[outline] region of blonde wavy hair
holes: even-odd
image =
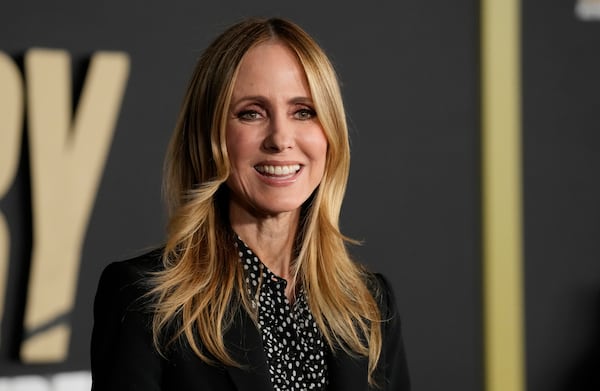
[[[294,265],[295,280],[304,287],[311,311],[326,342],[333,351],[340,347],[350,354],[368,357],[369,382],[375,384],[373,376],[380,355],[382,342],[381,315],[375,298],[379,294],[369,289],[371,276],[365,269],[351,260],[346,248],[349,239],[341,234],[338,223],[349,171],[350,155],[346,119],[337,77],[332,65],[318,44],[296,24],[280,18],[254,19],[240,21],[226,30],[201,55],[189,83],[167,154],[165,165],[165,192],[169,207],[170,217],[163,257],[164,268],[153,276],[151,293],[155,298],[153,325],[154,342],[159,351],[183,336],[199,358],[208,363],[239,366],[227,351],[223,337],[241,306],[256,320],[256,315],[245,292],[243,269],[239,267],[238,255],[233,245],[235,237],[228,220],[228,191],[225,182],[230,173],[225,134],[228,109],[240,62],[247,51],[265,41],[277,40],[286,44],[295,52],[305,71],[317,114],[328,142],[325,171],[321,183],[304,206],[297,241],[297,260]]]

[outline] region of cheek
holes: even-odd
[[[319,132],[315,132],[310,141],[311,149],[314,156],[313,157],[314,160],[320,161],[324,164],[327,154],[328,146],[328,142],[324,133],[321,129]]]
[[[229,157],[230,163],[233,167],[238,166],[245,158],[251,150],[250,141],[244,138],[242,133],[238,132],[234,129],[227,129],[226,140],[226,144],[227,152]]]

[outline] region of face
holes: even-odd
[[[304,71],[295,54],[282,43],[275,41],[260,44],[247,52],[242,60],[234,86],[226,129],[226,142],[232,171],[226,183],[232,191],[232,202],[253,214],[271,216],[289,212],[297,212],[319,184],[323,176],[327,150],[327,140],[317,117]]]

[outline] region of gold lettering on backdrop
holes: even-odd
[[[25,315],[26,332],[29,336],[22,345],[21,356],[25,362],[54,362],[64,360],[68,352],[71,325],[61,319],[69,314],[73,306],[82,245],[103,169],[109,150],[129,70],[129,58],[125,53],[97,52],[92,57],[75,115],[71,115],[72,100],[71,93],[70,58],[67,52],[60,50],[32,49],[25,54],[25,71],[27,84],[28,124],[31,165],[33,224],[33,246],[29,287]]]
[[[0,199],[4,197],[8,191],[17,171],[21,144],[23,113],[23,83],[19,70],[10,57],[0,51],[0,99]],[[10,233],[4,216],[0,211],[0,321],[3,317],[4,312],[5,290],[7,279],[10,245]]]

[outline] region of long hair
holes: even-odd
[[[153,276],[151,293],[156,299],[153,327],[154,343],[160,351],[183,335],[196,355],[205,362],[237,366],[224,344],[223,337],[241,306],[255,318],[255,313],[245,293],[243,270],[239,267],[234,244],[234,235],[228,221],[229,192],[225,184],[230,172],[225,136],[227,114],[234,84],[241,60],[248,50],[265,41],[278,40],[295,52],[304,69],[320,123],[327,138],[328,146],[324,173],[321,183],[304,206],[298,236],[298,255],[294,271],[297,280],[305,289],[310,309],[325,340],[332,350],[342,349],[351,354],[368,357],[369,382],[374,383],[373,375],[381,352],[381,315],[375,297],[378,293],[369,291],[370,273],[351,260],[346,248],[347,238],[341,234],[338,222],[349,173],[350,153],[346,119],[337,77],[332,65],[318,44],[297,25],[284,19],[247,19],[232,26],[215,39],[200,57],[188,86],[167,154],[164,185],[170,216],[163,258],[164,269]],[[168,339],[164,341],[165,330],[170,330]]]

